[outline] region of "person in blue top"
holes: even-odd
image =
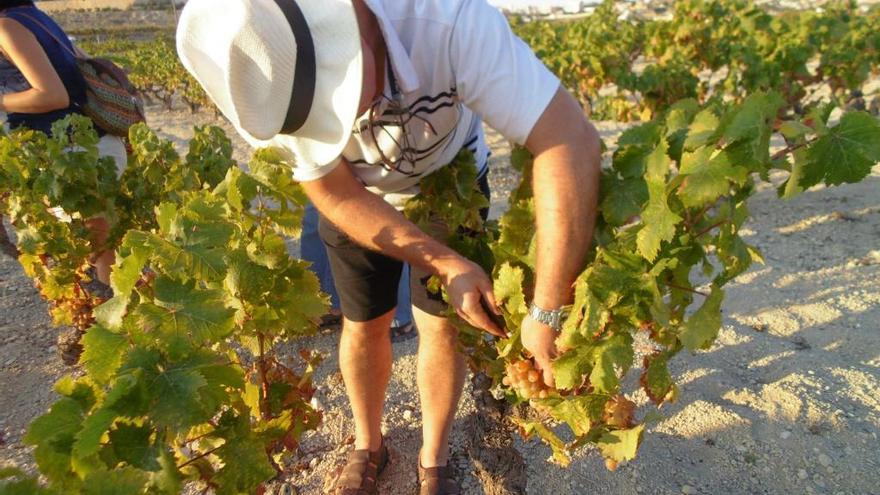
[[[85,82],[77,67],[75,59],[69,52],[73,48],[62,29],[47,15],[34,6],[33,2],[28,0],[3,0],[0,4],[0,64],[3,69],[0,74],[5,80],[0,85],[15,90],[0,95],[0,112],[6,112],[10,128],[26,127],[49,134],[53,122],[73,113],[79,113],[79,106],[85,102],[86,96]],[[60,46],[53,36],[68,43],[67,47]]]

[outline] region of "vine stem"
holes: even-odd
[[[816,141],[815,137],[814,139],[806,140],[800,143],[793,145],[788,146],[782,149],[775,153],[771,157],[771,161],[777,160],[787,155]]]
[[[708,227],[700,231],[696,234],[695,233],[695,238],[698,238],[717,227],[729,222],[730,221],[726,219],[715,223]]]
[[[220,449],[224,445],[221,445],[202,453],[178,466],[177,467],[178,470],[183,468],[190,464],[211,454],[215,452]]]
[[[692,227],[694,223],[698,222],[713,205],[706,205],[698,212],[696,216],[691,219],[689,223],[689,227]]]
[[[665,282],[665,286],[672,288],[685,291],[691,293],[700,295],[707,298],[711,295],[704,292],[694,289],[681,286],[667,282]]]
[[[265,357],[265,339],[262,333],[259,333],[257,337],[259,346],[259,356],[257,362],[257,364],[259,371],[263,396],[260,402],[260,413],[263,419],[266,420],[270,419],[270,413],[268,409],[268,405],[269,385],[267,375]]]
[[[185,440],[183,443],[184,445],[192,443],[208,436],[216,432],[212,431],[210,431],[210,432],[199,435],[190,439]]]

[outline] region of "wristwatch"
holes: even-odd
[[[533,301],[529,306],[528,313],[531,318],[536,321],[547,325],[557,331],[561,331],[564,322],[568,315],[571,306],[566,306],[553,310],[546,310],[536,306]]]

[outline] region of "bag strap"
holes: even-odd
[[[41,22],[27,13],[23,12],[16,12],[15,15],[20,15],[26,18],[40,27],[75,59],[80,59],[80,57],[66,44]],[[2,17],[10,18],[7,14],[3,14]]]

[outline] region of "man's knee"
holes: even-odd
[[[348,338],[356,340],[373,341],[383,338],[390,338],[390,326],[396,309],[393,309],[379,317],[366,321],[353,321],[347,318],[343,318],[343,326],[342,330]]]
[[[446,341],[457,342],[458,331],[449,318],[429,314],[414,307],[414,314],[420,339],[434,341]]]

